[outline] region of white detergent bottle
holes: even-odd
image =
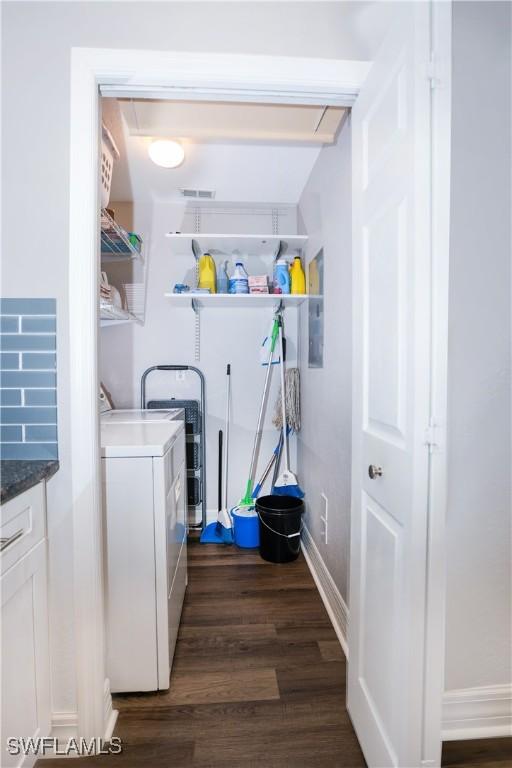
[[[249,294],[248,275],[241,261],[237,261],[235,264],[235,269],[229,281],[229,294]]]

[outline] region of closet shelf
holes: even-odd
[[[128,259],[143,259],[142,253],[130,242],[128,233],[125,229],[115,222],[105,209],[101,210],[101,258],[102,262],[110,262]]]
[[[170,300],[172,305],[185,307],[192,306],[192,301],[197,309],[206,308],[243,308],[277,307],[281,302],[284,307],[298,306],[309,300],[323,298],[317,295],[287,294],[200,294],[186,293],[178,294],[165,292],[164,296]]]
[[[229,257],[234,253],[240,256],[254,256],[275,258],[281,242],[283,246],[282,255],[285,256],[298,253],[304,248],[308,240],[307,235],[287,235],[263,234],[247,235],[241,234],[167,233],[166,236],[174,242],[173,255],[179,256],[184,255],[189,256],[192,252],[192,240],[196,240],[202,253],[209,252],[212,256],[221,255]]]

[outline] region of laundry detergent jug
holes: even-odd
[[[237,261],[235,265],[235,269],[232,276],[229,280],[229,294],[249,294],[248,275],[241,261]]]
[[[275,266],[274,273],[274,292],[284,294],[290,294],[290,277],[288,264],[285,259],[278,259]]]
[[[291,286],[291,294],[305,294],[306,290],[305,275],[302,266],[300,256],[295,256],[293,263],[290,270]]]
[[[212,294],[216,293],[216,268],[215,261],[209,253],[204,253],[199,260],[199,273],[198,288],[209,290]]]

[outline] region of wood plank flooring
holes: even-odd
[[[480,739],[460,741],[451,741],[443,743],[442,765],[451,768],[466,768],[470,766],[477,768],[510,768],[512,764],[512,738],[493,738],[491,739]]]
[[[115,706],[121,710],[116,734],[124,738],[126,766],[130,766],[130,747],[146,740],[151,766],[193,766],[208,768],[307,767],[358,768],[365,763],[344,706],[345,664],[340,647],[303,557],[294,563],[279,566],[264,562],[252,551],[242,552],[233,547],[202,546],[192,539],[189,546],[189,582],[169,691],[151,695],[127,695],[115,697]],[[153,740],[159,743],[166,738],[170,751],[165,759],[163,749],[153,756]],[[179,740],[180,758],[172,753],[172,739]]]
[[[257,553],[213,545],[200,545],[194,538],[189,544],[189,580],[169,691],[150,694],[128,694],[115,696],[114,705],[120,712],[115,734],[123,739],[123,752],[119,755],[80,758],[77,763],[84,768],[210,768],[360,768],[366,765],[345,707],[345,659],[304,559],[284,565],[272,565],[261,560]],[[495,750],[486,763],[484,744],[467,763],[459,745],[446,747],[444,764],[453,768],[506,768],[502,753]],[[60,761],[49,759],[37,763],[38,768],[63,768]]]

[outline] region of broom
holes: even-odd
[[[303,498],[305,494],[300,487],[296,477],[291,471],[289,467],[289,456],[287,438],[287,423],[286,390],[284,360],[284,348],[283,339],[282,318],[279,316],[279,337],[281,353],[280,367],[281,385],[281,414],[284,457],[284,470],[275,482],[272,492],[276,495],[289,496],[293,496],[297,498]],[[296,397],[298,393],[298,388],[295,388],[293,397]],[[299,415],[298,423],[300,427],[300,415]]]
[[[225,431],[226,435],[224,459],[224,476],[222,479],[222,471],[219,472],[219,495],[218,516],[217,521],[211,523],[206,526],[202,532],[200,538],[200,543],[233,544],[232,520],[227,507],[228,481],[228,457],[231,391],[230,364],[227,364],[226,374],[227,378],[226,412],[225,423]],[[219,458],[220,467],[222,464],[222,447]],[[219,436],[219,440],[221,439],[222,431]]]

